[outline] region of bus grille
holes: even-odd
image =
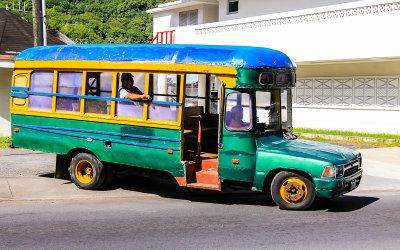
[[[344,169],[344,177],[347,177],[352,175],[358,172],[361,168],[361,157],[357,157],[348,163],[345,164]]]

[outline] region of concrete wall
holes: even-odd
[[[202,4],[192,6],[183,8],[176,9],[172,11],[164,12],[158,12],[154,14],[153,21],[153,30],[154,36],[158,32],[171,30],[179,26],[179,13],[185,11],[198,10],[198,22],[199,24],[215,22],[218,21],[218,5]]]
[[[353,79],[353,95],[355,95],[354,82],[360,77],[370,77],[375,79],[375,92],[378,93],[377,80],[381,77],[400,79],[400,37],[395,30],[396,25],[400,22],[400,3],[387,0],[369,0],[365,1],[343,0],[322,0],[318,1],[296,0],[279,1],[247,0],[239,0],[239,10],[237,14],[227,15],[227,0],[221,0],[219,6],[219,22],[209,23],[188,27],[175,27],[175,44],[200,44],[245,45],[267,47],[283,51],[298,63],[298,77],[312,79],[337,79],[341,77],[348,77]],[[322,129],[346,130],[400,134],[400,102],[396,105],[386,106],[373,105],[367,106],[347,105],[294,105],[293,117],[295,126]],[[399,95],[400,88],[390,90]]]
[[[359,2],[361,0],[316,0],[312,1],[308,0],[248,0],[239,0],[239,9],[237,13],[232,14],[228,14],[228,0],[219,0],[219,21],[223,21],[256,16],[279,13],[284,12],[302,10],[312,8],[328,6],[338,4],[355,2]]]
[[[341,60],[349,60],[365,58],[394,57],[400,57],[398,46],[400,42],[400,37],[393,29],[393,25],[400,23],[400,3],[383,5],[368,5],[364,2],[323,7],[316,9],[302,10],[291,12],[206,24],[194,26],[191,30],[186,29],[181,33],[178,27],[175,34],[175,43],[186,44],[190,43],[209,44],[218,44],[247,45],[273,48],[284,52],[297,62],[307,62]]]
[[[293,107],[293,121],[295,127],[301,127],[319,129],[347,130],[364,132],[377,133],[400,134],[400,95],[399,83],[400,75],[400,59],[388,59],[384,60],[358,61],[331,62],[321,63],[300,63],[298,66],[298,79],[354,79],[366,77],[379,79],[384,78],[398,79],[393,82],[398,88],[390,88],[388,93],[392,95],[397,95],[397,105],[374,105],[368,106],[346,105],[342,106],[334,105],[303,105],[295,104]],[[383,90],[375,90],[376,93]],[[375,89],[378,87],[375,82]],[[352,93],[356,93],[353,88]]]
[[[9,96],[10,90],[12,73],[12,69],[6,68],[0,68],[0,136],[10,136],[11,132],[10,119],[10,108],[9,110],[10,98]]]

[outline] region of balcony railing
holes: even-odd
[[[168,31],[157,32],[157,34],[156,35],[150,43],[153,44],[173,44],[173,39],[174,31],[176,30],[172,30]]]

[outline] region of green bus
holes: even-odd
[[[48,152],[57,154],[56,177],[65,176],[68,172],[73,182],[81,189],[96,189],[105,184],[112,174],[112,166],[116,165],[140,171],[161,171],[173,177],[179,186],[215,190],[222,190],[228,187],[238,187],[258,192],[270,193],[275,203],[281,208],[298,210],[308,208],[316,197],[335,198],[358,187],[362,174],[360,153],[347,148],[299,139],[292,133],[292,90],[296,82],[296,64],[284,53],[267,48],[236,46],[189,45],[67,45],[30,48],[20,53],[16,58],[10,96],[13,146]]]

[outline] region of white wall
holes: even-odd
[[[10,103],[10,97],[9,97],[11,82],[12,73],[12,69],[10,69],[0,68],[0,136],[10,136],[11,132],[10,117],[10,111],[9,107]]]
[[[172,30],[179,26],[179,13],[185,11],[198,10],[198,22],[199,24],[215,22],[218,20],[218,5],[206,4],[200,4],[192,6],[183,8],[176,9],[172,11],[154,13],[153,22],[153,32],[154,36],[157,32],[163,31],[167,31]]]
[[[338,130],[364,132],[394,134],[400,135],[400,112],[398,109],[390,110],[381,110],[367,109],[363,110],[326,108],[298,107],[293,107],[293,126],[295,127],[319,129]]]
[[[400,34],[394,30],[394,25],[400,23],[400,6],[399,2],[393,10],[391,5],[381,7],[372,5],[366,5],[363,1],[358,8],[353,8],[356,3],[351,3],[352,9],[349,5],[339,8],[327,7],[314,10],[301,11],[228,21],[194,26],[192,30],[184,29],[183,33],[177,27],[175,37],[175,43],[188,44],[198,44],[245,45],[267,47],[277,49],[285,52],[293,59],[298,62],[305,62],[339,60],[348,60],[364,58],[395,57],[400,57]],[[384,10],[391,6],[392,10]],[[379,11],[374,14],[375,8]]]
[[[219,20],[223,21],[249,17],[263,15],[278,13],[290,11],[301,10],[312,8],[352,2],[358,2],[361,0],[312,0],[314,1],[307,0],[267,0],[239,0],[239,9],[238,13],[232,14],[228,14],[228,0],[219,0]]]
[[[209,23],[216,22],[219,20],[218,15],[218,5],[204,5],[202,16],[203,16],[203,19],[201,23]]]
[[[175,27],[175,44],[202,44],[243,45],[267,47],[280,50],[286,53],[299,64],[298,74],[302,77],[333,77],[356,76],[399,76],[400,36],[396,29],[396,25],[400,23],[400,3],[386,0],[369,0],[365,1],[343,0],[323,0],[315,1],[297,0],[283,1],[239,0],[239,14],[226,16],[227,0],[221,0],[219,7],[219,22],[187,27]],[[343,107],[303,106],[295,105],[293,110],[294,126],[321,129],[346,130],[400,134],[400,107],[372,107],[368,108],[352,107]]]

